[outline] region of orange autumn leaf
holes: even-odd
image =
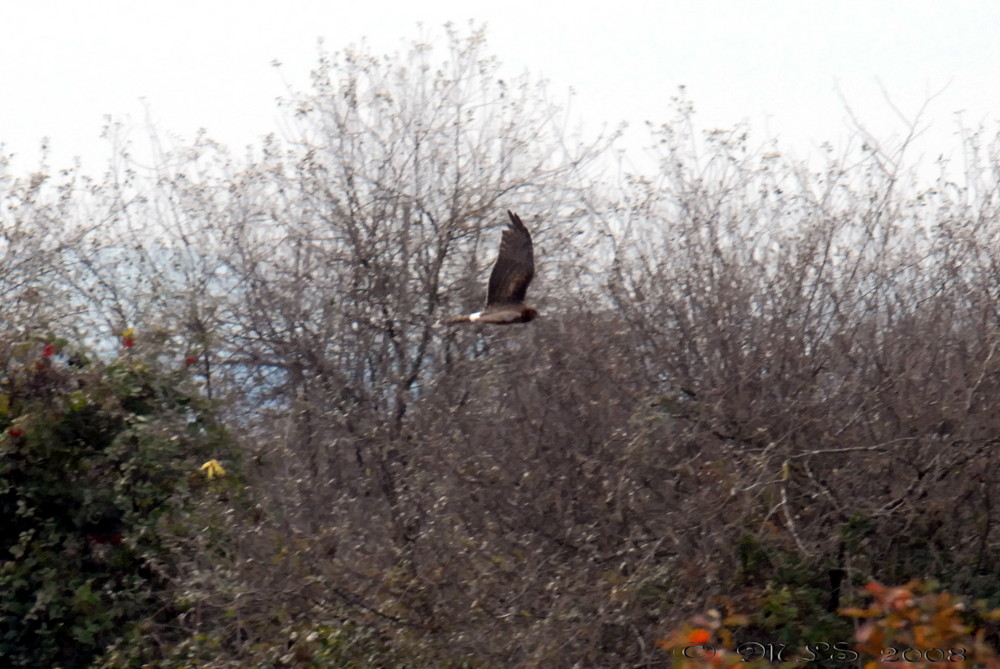
[[[688,641],[692,643],[705,643],[711,639],[711,634],[709,631],[702,629],[693,629],[688,636]]]

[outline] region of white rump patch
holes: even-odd
[[[470,322],[474,322],[480,320],[482,312],[476,312],[469,315],[469,320]]]

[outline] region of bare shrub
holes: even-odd
[[[636,182],[631,197],[633,243],[622,245],[611,287],[616,304],[642,342],[640,350],[662,378],[657,403],[645,412],[654,428],[638,437],[648,457],[664,469],[657,483],[665,492],[687,489],[675,513],[686,522],[676,545],[685,562],[705,574],[701,597],[729,572],[754,573],[740,536],[830,569],[894,580],[933,574],[965,588],[983,573],[997,540],[989,512],[997,486],[991,471],[1000,427],[989,408],[997,383],[997,233],[963,191],[942,178],[933,188],[918,190],[902,171],[903,155],[887,155],[869,142],[850,168],[831,158],[826,170],[814,175],[782,162],[779,154],[751,155],[741,134],[709,134],[701,159],[687,154],[689,116],[661,129],[665,180]]]

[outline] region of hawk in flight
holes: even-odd
[[[519,216],[508,210],[510,221],[507,228],[503,230],[498,257],[490,275],[486,307],[482,311],[463,316],[443,320],[441,324],[450,324],[470,322],[480,322],[494,324],[526,323],[534,319],[538,314],[536,309],[524,303],[527,290],[534,276],[533,244],[529,233]]]

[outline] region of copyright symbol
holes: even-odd
[[[716,654],[716,650],[711,644],[699,643],[687,643],[675,647],[673,650],[673,656],[677,659],[693,661],[702,661],[712,659]]]

